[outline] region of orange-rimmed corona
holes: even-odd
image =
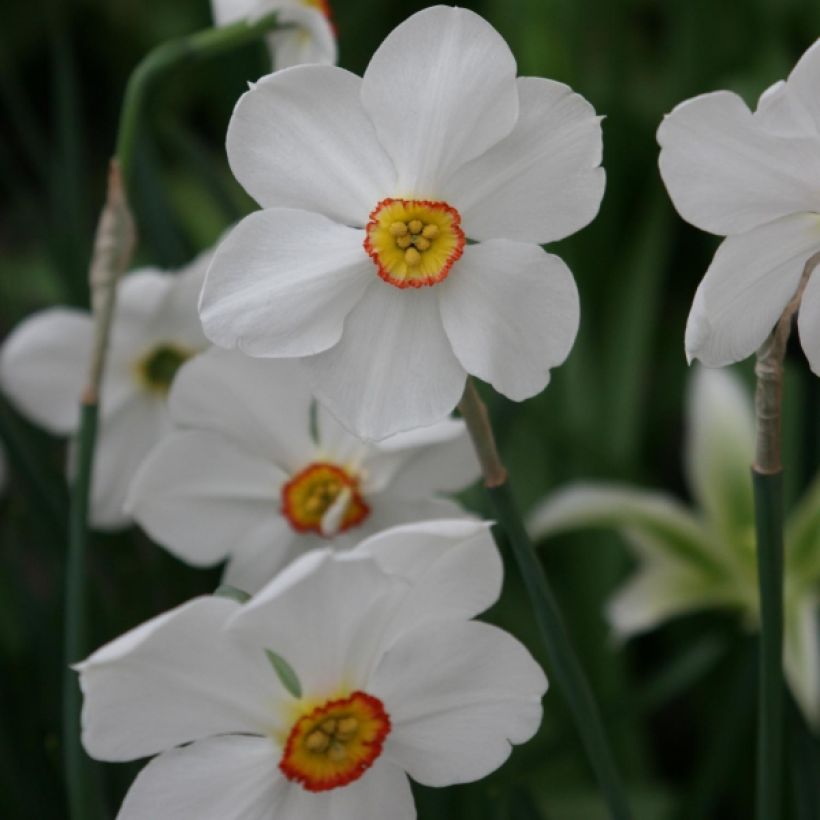
[[[458,211],[445,202],[388,198],[380,202],[372,212],[366,228],[364,247],[376,265],[379,276],[385,281],[399,288],[431,286],[445,280],[452,266],[462,256],[465,240]]]
[[[370,509],[360,494],[358,479],[337,465],[319,462],[311,464],[299,472],[283,485],[281,492],[282,512],[294,530],[303,533],[312,531],[324,535],[333,534],[347,530],[361,523],[370,514]],[[335,507],[336,521],[330,534],[323,529],[326,516]]]
[[[299,718],[293,726],[288,736],[279,768],[288,780],[300,783],[307,791],[320,792],[347,785],[361,777],[381,754],[384,742],[391,729],[390,719],[379,699],[357,690],[348,697],[329,701]]]

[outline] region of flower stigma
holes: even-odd
[[[445,202],[388,198],[379,203],[370,215],[364,246],[376,265],[379,276],[385,281],[399,288],[432,286],[444,280],[455,262],[462,254],[465,242],[459,212]]]
[[[357,690],[350,697],[329,701],[299,718],[289,733],[279,767],[285,777],[312,792],[326,791],[349,784],[360,778],[381,754],[384,742],[391,729],[390,719],[381,700]]]
[[[195,354],[195,351],[173,343],[161,343],[151,349],[137,361],[135,367],[137,379],[142,386],[151,392],[163,395],[167,393],[180,366]]]
[[[293,529],[300,533],[313,532],[330,537],[360,524],[370,515],[370,509],[360,494],[358,479],[336,464],[313,463],[293,476],[282,488],[281,495],[283,513]]]

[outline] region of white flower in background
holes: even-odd
[[[675,206],[683,218],[702,229],[725,237],[697,291],[687,325],[685,341],[687,356],[716,367],[744,359],[761,346],[797,289],[806,263],[820,248],[820,40],[802,56],[786,82],[778,82],[763,93],[753,114],[738,95],[725,91],[704,94],[680,104],[663,120],[658,132],[661,174]],[[820,375],[820,273],[810,277],[797,320],[802,344],[813,371]]]
[[[462,420],[445,419],[436,425],[369,445],[349,434],[313,400],[303,369],[294,361],[253,359],[236,352],[213,348],[182,367],[170,395],[171,416],[180,429],[162,439],[138,470],[125,507],[153,538],[187,562],[201,566],[229,559],[224,581],[250,593],[261,588],[282,565],[306,550],[327,546],[350,547],[369,534],[408,521],[465,515],[458,505],[435,495],[462,489],[479,476],[478,464]]]
[[[209,259],[204,254],[176,275],[145,268],[126,275],[118,285],[116,308],[103,383],[98,444],[94,467],[90,517],[94,527],[115,528],[129,523],[123,507],[129,483],[148,450],[172,427],[167,407],[167,392],[179,364],[207,346],[197,315],[196,302]],[[93,335],[93,322],[89,312],[68,308],[56,307],[33,314],[12,331],[0,352],[0,386],[20,412],[55,435],[71,435],[78,427],[80,394],[86,381]]]
[[[267,37],[276,70],[307,63],[336,64],[337,50],[336,36],[328,0],[211,0],[215,24],[219,26],[231,24],[244,19],[251,23],[272,12],[277,12],[277,22],[284,27]]]
[[[621,532],[638,561],[638,571],[613,597],[606,612],[618,636],[627,637],[654,628],[673,616],[694,610],[718,607],[736,609],[750,628],[758,629],[759,611],[753,501],[750,467],[754,451],[754,424],[752,403],[739,381],[729,372],[698,367],[693,373],[689,389],[688,430],[685,454],[688,483],[700,509],[691,511],[670,496],[621,485],[589,484],[570,486],[545,499],[531,516],[529,530],[537,539],[581,527],[613,527]],[[819,476],[786,523],[785,596],[786,627],[784,663],[787,681],[809,722],[820,727],[820,480]]]
[[[481,779],[505,762],[513,744],[525,743],[539,728],[545,675],[522,645],[499,628],[469,620],[496,601],[502,582],[502,565],[486,524],[463,521],[438,521],[401,527],[376,535],[347,554],[317,550],[297,560],[245,605],[220,597],[200,597],[139,627],[97,651],[78,667],[85,698],[82,717],[84,746],[94,758],[118,762],[159,754],[136,778],[119,813],[118,820],[263,820],[330,820],[412,820],[416,815],[407,777],[432,787]]]
[[[362,79],[337,67],[301,66],[263,78],[238,102],[228,130],[227,149],[233,173],[264,209],[245,218],[222,243],[209,270],[199,307],[206,335],[218,345],[259,357],[304,357],[316,395],[346,427],[372,440],[439,421],[455,408],[470,372],[516,401],[539,393],[572,347],[579,320],[578,293],[567,265],[538,246],[578,231],[596,215],[604,189],[600,119],[589,104],[563,84],[540,78],[515,78],[516,63],[506,43],[486,21],[465,9],[434,7],[418,13],[394,30],[375,53]]]

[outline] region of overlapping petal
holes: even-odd
[[[564,84],[545,79],[528,77],[518,79],[520,114],[512,132],[486,152],[461,167],[443,185],[443,198],[458,205],[467,236],[477,239],[501,238],[542,244],[560,239],[581,229],[597,215],[605,184],[605,173],[601,167],[602,141],[600,119],[587,101]]]
[[[543,252],[538,246],[501,240],[490,241],[467,247],[457,267],[439,287],[441,315],[446,332],[456,356],[466,371],[479,377],[513,400],[520,401],[540,392],[548,383],[550,369],[562,363],[570,351],[578,328],[580,313],[577,289],[570,271],[558,257]]]
[[[489,23],[467,9],[436,6],[413,15],[390,33],[374,54],[365,73],[361,90],[362,102],[376,128],[380,142],[395,164],[398,175],[396,194],[421,198],[437,198],[437,185],[464,163],[478,156],[511,132],[518,115],[518,95],[515,82],[516,64],[508,45]]]
[[[787,84],[790,90],[799,100],[812,117],[816,131],[820,133],[820,102],[818,98],[817,89],[820,82],[820,40],[818,40],[804,53],[792,71],[788,79]]]
[[[663,121],[657,135],[661,146],[660,171],[675,207],[684,219],[703,230],[722,235],[741,233],[787,215],[820,209],[820,136],[779,136],[757,122],[744,102],[735,94],[722,91],[699,96],[678,105]]]
[[[697,358],[708,366],[719,367],[739,361],[752,354],[763,342],[797,289],[804,266],[808,259],[820,250],[820,214],[805,213],[784,217],[743,234],[727,237],[720,246],[698,289],[687,323],[685,344],[688,358]]]
[[[230,122],[227,137],[227,153],[234,175],[263,208],[281,207],[303,209],[321,214],[346,225],[365,226],[370,210],[395,188],[395,172],[391,162],[378,140],[372,123],[360,101],[361,78],[339,68],[312,65],[293,67],[263,78],[240,98]]]
[[[275,31],[270,35],[269,40],[273,53],[274,66],[276,70],[304,64],[320,64],[334,65],[337,60],[337,48],[336,39],[332,25],[323,12],[306,4],[297,3],[293,5],[283,5],[278,14],[278,21],[285,29]]]
[[[431,425],[449,414],[461,397],[467,374],[454,355],[438,314],[436,288],[400,290],[377,280],[370,287],[360,302],[348,315],[342,340],[328,351],[305,360],[316,395],[342,423],[362,438],[376,440],[416,427]]]
[[[384,752],[418,782],[432,787],[474,781],[497,769],[511,753],[511,745],[524,742],[534,735],[541,721],[541,699],[548,686],[543,672],[520,642],[495,627],[477,622],[447,621],[406,633],[383,657],[370,680],[371,691],[385,703],[390,713],[393,728]]]
[[[211,341],[225,348],[238,348],[249,355],[275,357],[309,356],[328,349],[341,338],[345,318],[374,279],[372,265],[362,248],[363,232],[339,225],[316,213],[284,209],[271,209],[253,213],[240,222],[218,248],[205,282],[200,303],[200,315],[205,333]]]

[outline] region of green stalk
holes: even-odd
[[[631,815],[625,792],[612,754],[595,699],[568,635],[556,600],[511,494],[505,470],[499,458],[485,407],[469,378],[459,407],[475,446],[484,474],[486,491],[500,527],[506,534],[531,602],[539,630],[550,661],[552,674],[569,705],[588,757],[613,820],[629,820]]]
[[[86,556],[89,537],[88,516],[98,421],[100,392],[115,304],[117,282],[130,263],[134,244],[134,230],[126,194],[133,169],[133,160],[138,124],[147,90],[159,75],[187,59],[208,57],[235,48],[260,37],[276,27],[276,15],[268,15],[252,24],[241,22],[218,29],[209,29],[162,44],[148,54],[132,73],[126,90],[120,121],[115,156],[111,163],[107,199],[98,224],[89,276],[95,325],[95,335],[87,382],[81,401],[81,419],[76,441],[77,451],[76,468],[71,495],[68,554],[66,571],[63,697],[63,753],[70,820],[91,820],[102,816],[93,763],[82,750],[79,722],[81,699],[76,677],[70,667],[87,653],[87,629]]]

